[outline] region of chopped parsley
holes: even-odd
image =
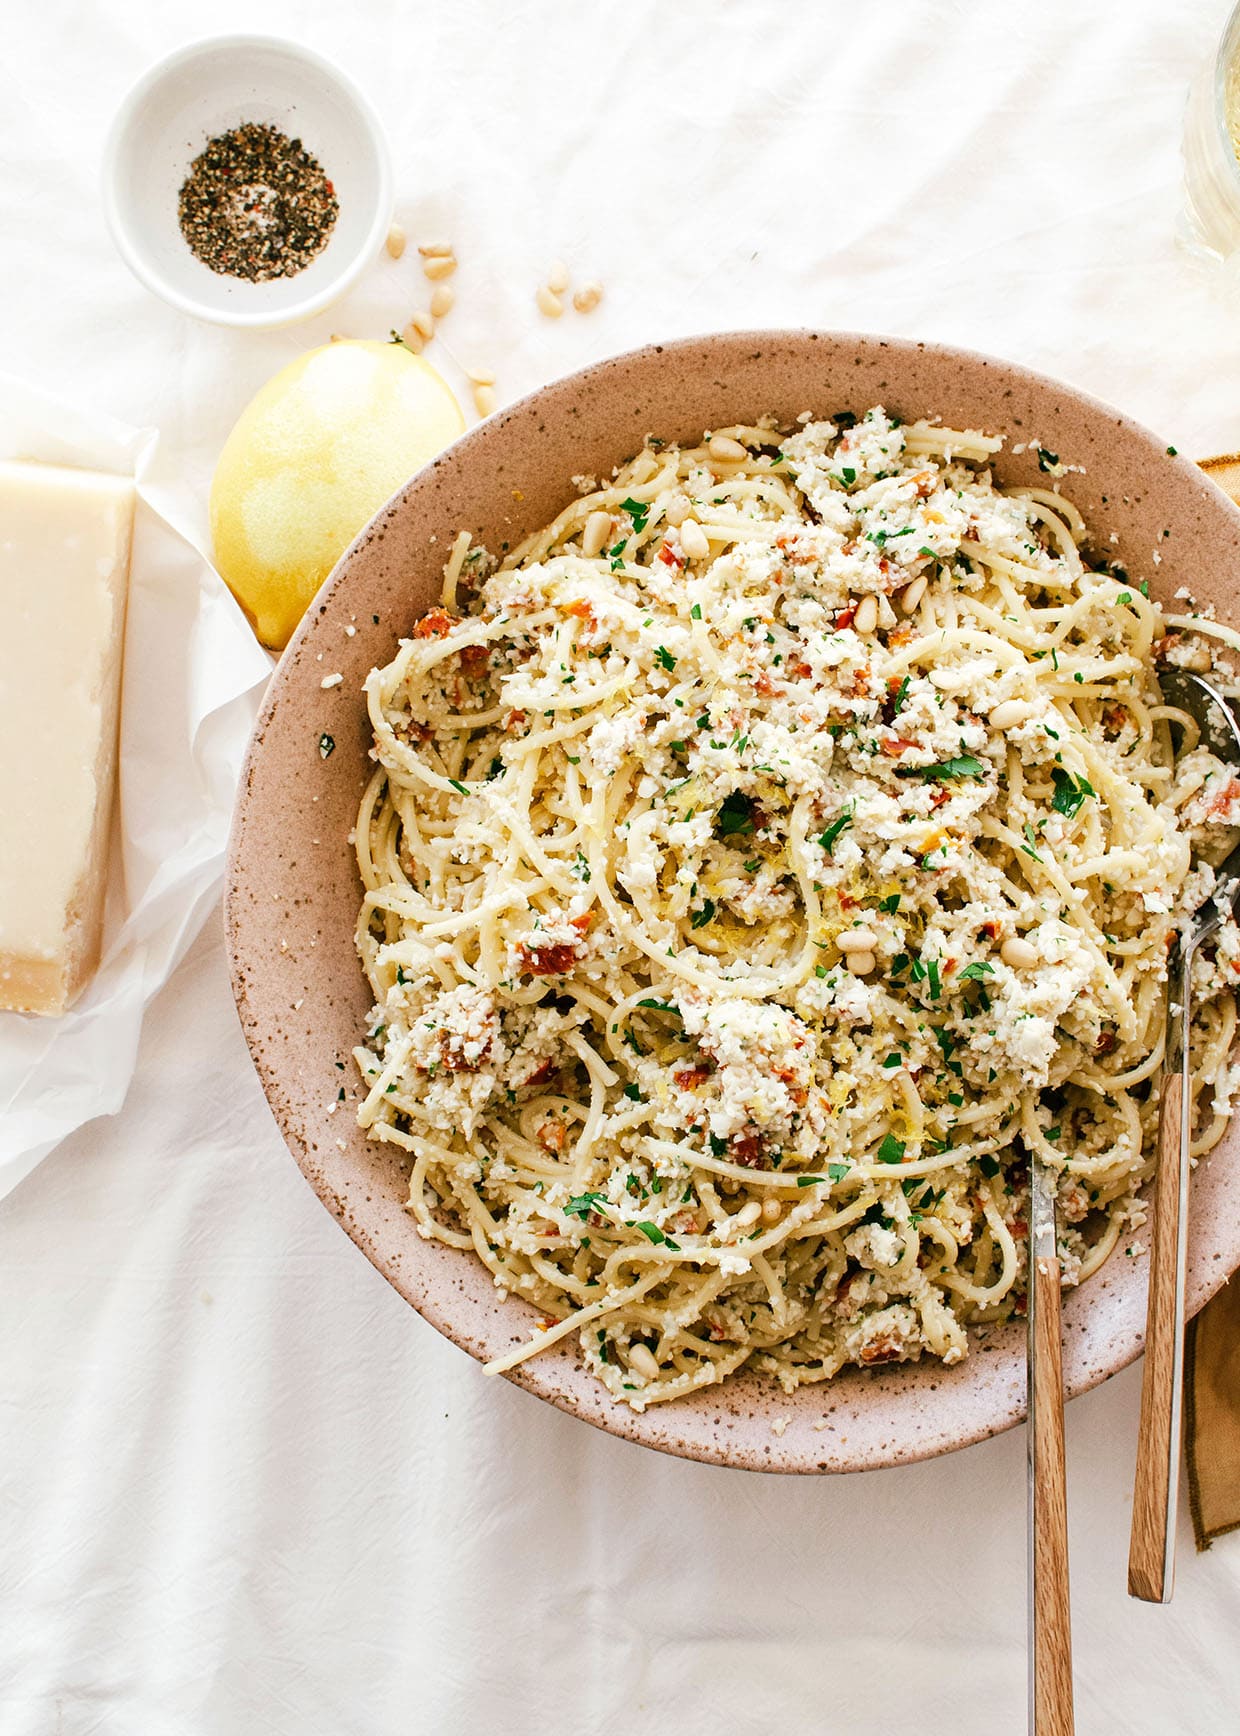
[[[726,837],[750,832],[754,829],[753,806],[751,799],[741,791],[733,791],[724,799],[717,816],[717,824],[720,834]]]
[[[692,911],[690,915],[691,927],[695,930],[702,928],[711,922],[716,913],[716,904],[708,898],[703,901],[700,908]]]
[[[936,781],[940,782],[966,778],[980,778],[984,776],[984,768],[981,761],[972,755],[959,755],[933,765],[922,767],[896,767],[896,777],[918,778],[924,781]]]
[[[638,1231],[646,1237],[651,1243],[664,1245],[670,1249],[678,1250],[679,1244],[666,1235],[664,1231],[652,1222],[646,1221],[639,1221],[635,1226]]]
[[[668,672],[675,670],[677,658],[661,645],[656,648],[655,655],[655,663]]]
[[[588,1191],[580,1195],[570,1198],[564,1208],[566,1215],[576,1217],[583,1221],[601,1204],[606,1204],[606,1194],[598,1191]]]
[[[878,1161],[890,1164],[900,1163],[904,1157],[906,1147],[904,1142],[897,1140],[892,1134],[887,1134],[878,1148],[876,1155]]]
[[[818,843],[827,855],[832,855],[834,845],[845,829],[852,824],[853,810],[850,803],[828,826],[819,837]]]
[[[635,534],[644,531],[650,512],[651,508],[649,503],[641,503],[631,498],[627,498],[620,503],[621,509],[628,513],[632,521]]]
[[[331,756],[335,749],[335,741],[331,734],[324,732],[319,737],[318,746],[320,757],[325,760]]]
[[[1085,778],[1075,779],[1059,765],[1052,768],[1052,780],[1055,786],[1051,804],[1053,811],[1067,817],[1074,816],[1086,798],[1095,796],[1096,792]]]

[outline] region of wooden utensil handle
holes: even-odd
[[[1066,1478],[1060,1306],[1060,1271],[1058,1258],[1031,1250],[1034,1258],[1029,1280],[1034,1344],[1030,1382],[1033,1526],[1032,1531],[1032,1729],[1036,1736],[1073,1736],[1074,1724],[1066,1497]]]
[[[1183,1147],[1184,1073],[1182,1068],[1165,1076],[1159,1117],[1157,1161],[1151,1196],[1152,1215],[1147,1323],[1128,1575],[1129,1595],[1151,1602],[1168,1602],[1172,1592],[1174,1516],[1177,1488],[1183,1312],[1178,1275],[1180,1242],[1184,1231],[1182,1190],[1188,1159]]]

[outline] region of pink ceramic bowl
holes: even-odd
[[[254,735],[236,812],[228,871],[226,918],[236,1004],[258,1073],[281,1130],[306,1178],[358,1247],[428,1321],[479,1360],[497,1355],[529,1336],[536,1313],[520,1299],[499,1300],[488,1272],[472,1255],[421,1240],[403,1207],[407,1175],[393,1149],[368,1143],[336,1097],[371,1004],[352,941],[361,891],[348,839],[367,772],[370,735],[361,684],[438,594],[443,560],[460,527],[494,551],[550,521],[573,495],[572,475],[604,473],[638,448],[647,431],[676,439],[772,412],[782,420],[880,404],[909,420],[923,415],[1009,437],[995,470],[1006,483],[1046,482],[1027,443],[1036,438],[1074,467],[1063,486],[1092,526],[1119,533],[1113,553],[1162,597],[1184,584],[1237,619],[1232,593],[1240,570],[1240,513],[1194,465],[1117,411],[1057,382],[992,358],[939,346],[836,333],[756,332],[703,337],[626,354],[553,384],[480,425],[409,482],[353,544],[321,591],[277,669]],[[686,1457],[750,1468],[800,1472],[857,1470],[913,1460],[974,1442],[1017,1423],[1024,1410],[1024,1329],[1013,1325],[976,1346],[964,1364],[948,1369],[935,1362],[858,1372],[789,1395],[753,1374],[638,1416],[616,1402],[580,1367],[571,1341],[520,1365],[509,1378],[561,1408],[627,1439]],[[1131,1362],[1143,1345],[1146,1262],[1117,1258],[1064,1304],[1064,1362],[1069,1393],[1084,1391]],[[1188,1297],[1197,1310],[1240,1263],[1240,1130],[1230,1132],[1194,1178]],[[324,690],[323,677],[340,672],[343,684]]]

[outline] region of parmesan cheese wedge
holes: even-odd
[[[0,462],[0,743],[0,1008],[47,1014],[63,1013],[92,973],[99,958],[115,769],[122,656],[134,499],[131,479],[40,464]]]

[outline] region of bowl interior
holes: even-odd
[[[362,682],[438,595],[442,562],[459,528],[496,551],[549,521],[572,496],[574,474],[602,474],[637,449],[647,431],[676,439],[773,411],[783,421],[883,404],[890,412],[1004,433],[1009,444],[995,466],[1001,482],[1046,485],[1029,442],[1039,440],[1072,467],[1062,485],[1104,546],[1165,599],[1183,584],[1236,620],[1235,579],[1240,572],[1240,514],[1198,469],[1124,416],[1055,382],[971,353],[845,334],[754,333],[705,338],[638,351],[559,382],[479,426],[410,483],[362,534],[326,584],[280,664],[255,734],[236,815],[228,875],[227,925],[239,1014],[270,1103],[294,1155],[313,1186],[367,1256],[433,1324],[477,1357],[494,1356],[530,1336],[536,1313],[522,1301],[498,1297],[489,1273],[474,1256],[420,1240],[403,1206],[407,1178],[394,1151],[367,1143],[352,1121],[355,1085],[350,1054],[371,1008],[352,938],[361,893],[349,837],[372,762]],[[845,1373],[830,1384],[788,1393],[752,1374],[638,1416],[613,1401],[578,1364],[575,1344],[559,1345],[514,1370],[516,1383],[610,1431],[660,1449],[714,1462],[785,1471],[862,1469],[959,1447],[1013,1424],[1024,1412],[1024,1329],[1014,1325],[988,1336],[954,1369],[932,1362]],[[1118,1256],[1064,1304],[1065,1371],[1069,1391],[1082,1391],[1137,1355],[1144,1333],[1145,1261]],[[1197,1308],[1240,1262],[1240,1133],[1232,1129],[1194,1176],[1189,1305]]]
[[[105,189],[115,237],[132,269],[159,295],[203,317],[232,323],[273,324],[314,311],[343,290],[377,248],[390,216],[390,179],[383,140],[370,111],[353,87],[326,62],[296,46],[262,38],[228,38],[188,48],[153,70],[132,92],[118,116],[110,146]],[[340,209],[327,246],[296,276],[255,283],[215,273],[197,259],[185,241],[178,223],[178,194],[194,160],[209,139],[244,122],[267,123],[300,140],[333,183]]]

